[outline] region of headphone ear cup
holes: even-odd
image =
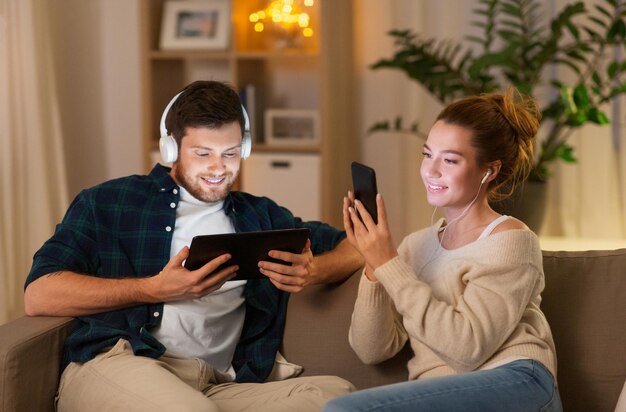
[[[165,135],[160,138],[159,142],[159,146],[161,157],[164,163],[171,163],[175,162],[177,158],[178,150],[177,144],[175,140],[171,135]]]
[[[251,135],[249,130],[245,130],[242,138],[241,151],[241,158],[244,160],[248,158],[250,156],[251,152]]]

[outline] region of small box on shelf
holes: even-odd
[[[306,146],[310,147],[319,145],[320,140],[319,123],[319,116],[318,111],[314,110],[294,109],[268,109],[265,113],[265,141],[268,146]]]

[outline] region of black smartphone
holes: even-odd
[[[356,200],[357,199],[363,204],[372,217],[375,223],[378,223],[376,200],[377,191],[376,176],[375,170],[373,168],[357,162],[352,162],[351,169],[352,173],[353,189]]]

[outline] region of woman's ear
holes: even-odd
[[[496,160],[496,161],[488,163],[488,170],[490,171],[489,176],[486,181],[491,181],[495,179],[498,175],[500,171],[502,164],[501,160]]]

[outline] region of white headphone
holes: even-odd
[[[165,108],[160,121],[160,135],[159,146],[160,152],[163,162],[168,163],[173,163],[178,158],[178,146],[176,141],[171,134],[169,134],[166,128],[165,123],[167,115],[171,107],[177,99],[184,91],[181,91],[172,98]],[[250,156],[251,150],[251,143],[250,124],[248,115],[243,105],[241,106],[244,118],[244,129],[241,146],[241,158],[246,159]]]
[[[490,175],[491,173],[491,169],[488,169],[486,173],[482,179],[480,183],[481,185],[485,183]]]

